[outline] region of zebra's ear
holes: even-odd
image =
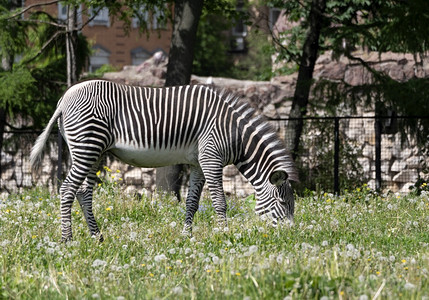
[[[276,186],[280,186],[281,185],[287,180],[288,176],[288,175],[286,172],[282,171],[275,171],[270,175],[269,179],[270,183]]]

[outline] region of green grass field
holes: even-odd
[[[429,299],[429,194],[401,196],[394,195],[378,196],[365,187],[348,192],[340,197],[324,194],[309,193],[306,197],[296,198],[295,226],[274,228],[253,214],[254,200],[250,197],[246,199],[228,199],[228,229],[217,228],[214,211],[206,194],[195,217],[193,237],[187,238],[180,235],[184,218],[184,202],[177,204],[172,198],[159,196],[138,198],[125,195],[112,180],[107,180],[97,188],[94,201],[95,214],[105,238],[103,244],[91,238],[81,211],[76,202],[73,208],[74,241],[67,244],[60,243],[59,197],[44,190],[36,189],[4,199],[0,205],[0,299],[260,299]]]

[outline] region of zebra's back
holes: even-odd
[[[112,139],[107,149],[124,162],[141,167],[157,167],[180,163],[190,164],[194,165],[198,164],[198,149],[202,141],[201,136],[207,135],[214,124],[216,116],[215,111],[222,105],[226,105],[220,98],[217,92],[205,86],[181,86],[161,88],[141,87],[130,86],[99,80],[86,82],[80,89],[86,89],[85,95],[91,95],[90,99],[84,100],[93,104],[84,106],[80,104],[76,95],[79,91],[78,87],[71,91],[75,97],[74,109],[70,110],[75,117],[77,107],[86,107],[87,111],[80,115],[90,114],[93,118],[88,118],[88,122],[96,122],[101,119],[109,128]]]

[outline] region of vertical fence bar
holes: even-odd
[[[57,189],[59,193],[62,179],[62,163],[63,141],[62,136],[60,130],[58,130],[57,143],[58,141],[58,153],[57,172]]]
[[[334,155],[334,194],[339,195],[339,167],[339,152],[340,148],[339,125],[339,118],[335,116],[334,122],[335,120],[334,133],[335,138]]]
[[[381,128],[382,130],[381,118],[376,117],[374,127],[375,125],[375,171],[376,175],[375,182],[375,186],[376,190],[380,190],[381,188],[382,181],[381,174]]]

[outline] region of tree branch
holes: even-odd
[[[363,58],[353,56],[352,54],[347,51],[343,53],[348,59],[353,60],[358,62],[368,71],[372,74],[373,74],[375,78],[380,79],[384,77],[381,72],[377,71],[373,68],[371,67],[369,63],[362,59]]]
[[[66,28],[66,25],[57,23],[55,22],[44,21],[42,20],[33,19],[29,20],[20,20],[20,22],[34,23],[41,24],[46,24],[54,26],[60,28]]]
[[[27,7],[26,7],[20,11],[5,19],[7,20],[15,18],[20,15],[24,14],[27,11],[35,7],[36,7],[42,6],[55,4],[61,1],[59,0],[52,0],[54,1],[50,1],[41,3],[37,3],[30,5]]]
[[[275,34],[273,30],[269,25],[268,28],[273,41],[277,46],[281,48],[282,51],[286,52],[293,62],[297,63],[299,66],[300,56],[298,55],[296,55],[291,52],[284,46],[280,40],[280,38],[276,35]]]
[[[63,32],[59,31],[57,31],[41,48],[33,57],[29,59],[24,62],[26,64],[32,62],[34,60],[44,52],[44,51],[50,44],[52,42]]]
[[[87,25],[96,17],[103,7],[101,7],[95,12],[97,13],[93,13],[93,16],[89,18],[88,19],[84,24],[82,24],[78,30],[81,30]]]

